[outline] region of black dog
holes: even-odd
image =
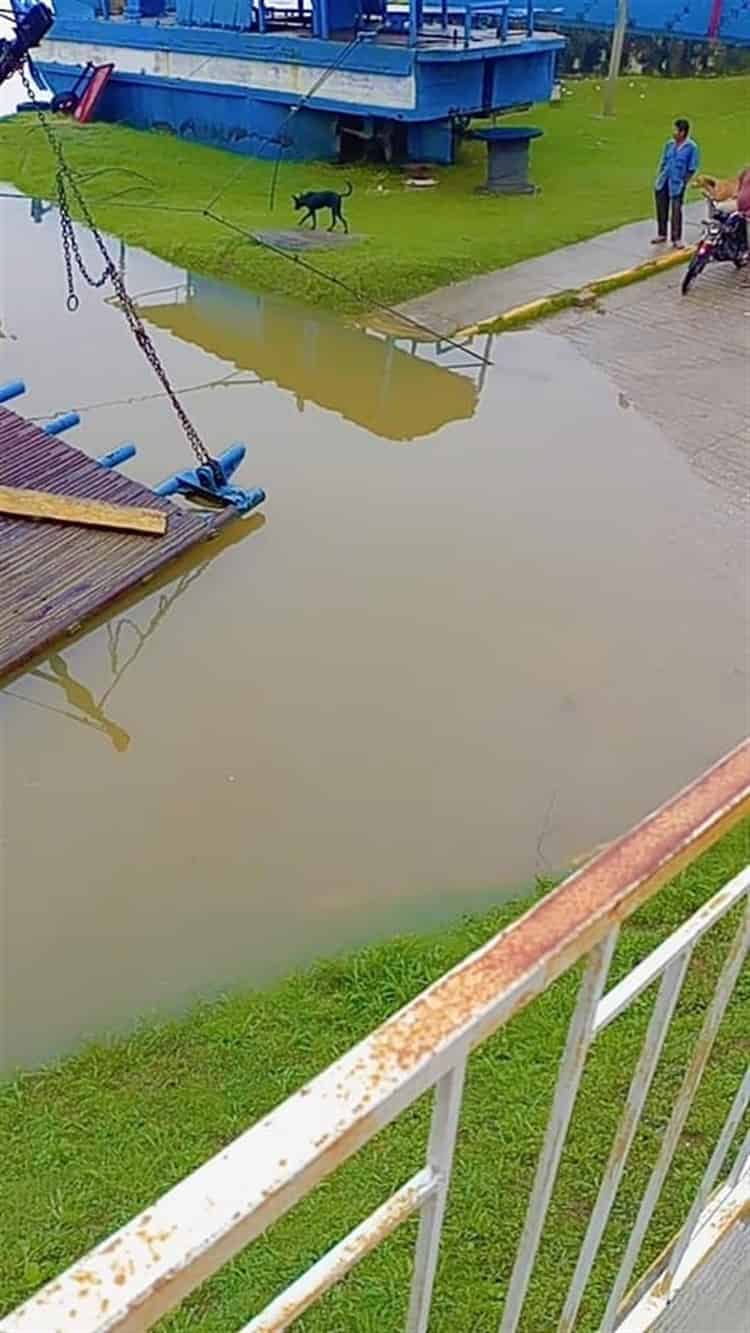
[[[316,215],[319,210],[326,208],[331,210],[331,225],[327,230],[332,231],[335,227],[337,221],[341,221],[345,231],[348,235],[348,225],[341,210],[343,198],[350,196],[354,190],[351,183],[347,182],[348,189],[343,193],[332,191],[310,191],[297,195],[292,195],[295,211],[305,208],[307,211],[301,219],[298,225],[302,225],[307,219],[312,219],[312,229],[316,229]]]

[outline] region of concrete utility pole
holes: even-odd
[[[613,32],[608,73],[604,94],[603,115],[610,116],[615,115],[616,84],[621,64],[624,41],[628,20],[628,0],[618,0],[617,15]]]

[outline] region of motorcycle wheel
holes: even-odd
[[[707,262],[707,258],[703,256],[695,255],[689,264],[681,285],[681,291],[683,295],[687,294],[696,277],[701,273]]]

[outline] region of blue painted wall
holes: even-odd
[[[464,63],[438,62],[420,60],[417,67],[418,103],[424,111],[438,117],[452,110],[459,114],[469,114],[470,109],[476,111],[484,107],[483,82],[485,63],[481,58]]]
[[[454,130],[452,121],[446,118],[436,121],[409,125],[407,132],[407,150],[409,159],[416,162],[450,165],[454,160]]]
[[[548,101],[550,89],[554,80],[555,64],[555,54],[551,51],[535,62],[523,62],[518,56],[508,57],[496,62],[494,83],[492,93],[492,100],[495,107],[502,108],[520,104]]]
[[[705,39],[713,29],[720,40],[736,45],[750,45],[750,0],[682,0],[630,0],[630,29],[634,32],[698,40]],[[559,0],[562,9],[561,26],[567,25],[601,29],[613,27],[616,10],[616,0]]]
[[[738,45],[750,45],[750,0],[630,0],[631,30],[638,32],[698,40],[706,38],[715,26],[719,40]],[[176,0],[179,20],[185,23],[214,25],[242,30],[250,26],[251,0]],[[616,0],[551,0],[555,10],[562,9],[561,25],[608,29],[614,24]],[[56,9],[59,18],[79,19],[106,11],[107,0],[57,0]],[[352,0],[329,0],[332,29],[350,24]],[[380,12],[384,0],[361,0],[364,12]],[[158,7],[165,0],[152,0]]]
[[[555,52],[542,49],[532,55],[488,55],[459,63],[435,59],[428,53],[420,53],[417,65],[418,103],[422,115],[473,114],[548,100],[554,79]]]
[[[55,0],[55,22],[67,18],[90,19],[107,12],[102,6],[102,0]]]
[[[98,112],[102,119],[124,123],[143,130],[168,130],[188,140],[215,145],[246,155],[275,161],[280,146],[275,140],[282,121],[286,120],[288,107],[282,102],[249,97],[240,90],[221,85],[186,85],[184,81],[142,75],[116,74],[107,85]],[[337,114],[303,109],[285,126],[285,137],[292,141],[283,151],[284,160],[327,159],[338,155]],[[37,62],[55,92],[70,89],[78,71],[70,67]]]
[[[189,52],[200,56],[214,55],[274,62],[283,61],[327,67],[341,55],[344,44],[297,36],[291,32],[249,36],[219,29],[128,22],[121,19],[109,22],[81,14],[76,7],[80,0],[58,0],[58,5],[68,7],[57,15],[53,31],[56,39],[141,49]],[[403,47],[363,41],[346,53],[345,70],[378,73],[409,73],[413,66],[415,53]]]
[[[249,30],[252,22],[252,8],[248,0],[176,0],[176,18],[179,23],[201,25],[230,29],[236,31]]]
[[[182,13],[225,18],[228,29],[110,20],[70,15],[72,0],[59,0],[62,12],[55,25],[54,38],[70,44],[71,65],[59,66],[40,60],[39,64],[57,92],[71,87],[81,64],[73,64],[79,44],[102,47],[102,60],[114,59],[116,68],[100,103],[99,116],[145,129],[166,128],[185,138],[221,146],[245,154],[274,159],[279,152],[278,129],[296,100],[292,94],[201,81],[198,71],[208,56],[329,68],[344,52],[346,72],[415,77],[416,105],[403,111],[372,103],[354,84],[351,101],[339,102],[327,97],[324,85],[312,105],[298,111],[285,127],[284,156],[297,159],[336,159],[339,150],[338,125],[339,115],[365,117],[381,125],[401,122],[408,126],[408,154],[413,159],[450,163],[453,159],[453,117],[472,115],[548,99],[552,89],[555,53],[565,45],[562,39],[534,37],[518,44],[418,49],[388,43],[362,42],[350,50],[340,42],[301,37],[292,32],[267,34],[241,33],[233,27],[241,0],[176,0]],[[195,56],[197,78],[181,79],[117,70],[117,49],[173,51]],[[330,18],[334,21],[353,0],[328,0]]]

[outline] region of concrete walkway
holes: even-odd
[[[496,317],[517,306],[570,289],[576,289],[669,252],[669,247],[656,247],[649,244],[656,230],[653,220],[645,220],[617,228],[586,241],[567,246],[532,259],[478,277],[456,283],[405,303],[398,308],[398,312],[444,335]],[[705,215],[705,204],[700,201],[685,208],[687,243],[697,239],[700,221]]]

